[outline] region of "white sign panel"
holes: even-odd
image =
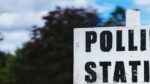
[[[74,31],[74,84],[114,84],[118,83],[119,84],[123,83],[130,84],[149,84],[150,82],[150,69],[149,65],[150,57],[150,28],[146,27],[136,28],[116,27],[112,27],[108,28],[76,28]]]

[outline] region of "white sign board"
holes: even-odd
[[[131,28],[123,27],[113,27],[107,28],[103,27],[101,28],[76,28],[74,31],[74,84],[114,84],[119,83],[119,84],[123,83],[130,84],[149,84],[150,82],[150,70],[149,66],[150,56],[150,27]]]

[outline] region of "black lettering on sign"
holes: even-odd
[[[91,52],[91,44],[95,43],[97,40],[97,35],[95,31],[87,31],[85,37],[86,35],[86,52]]]
[[[128,36],[129,34],[129,40],[128,38],[129,42],[129,51],[136,51],[137,50],[137,46],[134,45],[134,30],[129,30]]]
[[[105,52],[109,52],[111,50],[112,46],[112,37],[113,39],[112,34],[110,31],[103,31],[102,33],[101,31],[100,38],[100,46],[101,50]]]
[[[142,51],[146,50],[146,30],[144,29],[142,30],[141,31],[141,49]]]
[[[144,61],[144,82],[149,82],[149,74],[150,76],[149,69],[149,61]]]
[[[122,45],[122,30],[117,30],[117,34],[115,35],[117,35],[116,42],[117,48],[116,46],[117,49],[115,50],[120,51],[125,51],[125,47],[123,46]]]
[[[102,66],[103,72],[102,71],[103,75],[103,82],[106,83],[108,82],[108,66],[111,66],[111,62],[100,62],[100,66]]]
[[[96,73],[93,69],[92,71],[92,68],[96,68],[96,64],[93,62],[87,62],[85,65],[85,71],[90,75],[85,75],[85,80],[87,83],[91,83],[96,82],[97,76],[96,77]]]
[[[117,61],[115,66],[114,77],[113,79],[115,83],[118,83],[120,79],[122,83],[123,81],[125,84],[126,81],[126,77],[124,65],[123,61]]]
[[[137,82],[137,66],[141,64],[140,61],[129,61],[129,65],[132,66],[132,82]]]

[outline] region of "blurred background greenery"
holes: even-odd
[[[106,19],[105,19],[94,9],[76,8],[70,7],[72,8],[66,8],[56,7],[56,9],[52,11],[51,11],[45,16],[42,17],[45,22],[44,26],[40,27],[36,25],[29,29],[32,34],[31,36],[31,40],[23,44],[23,47],[16,50],[15,54],[13,54],[5,53],[1,51],[0,54],[0,84],[73,84],[73,29],[83,27],[81,28],[92,27],[97,27],[118,26],[124,26],[125,24],[125,12],[124,8],[120,7],[116,7],[114,11],[111,13],[111,17]]]

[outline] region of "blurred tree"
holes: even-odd
[[[46,21],[44,26],[40,27],[34,26],[32,32],[32,39],[30,42],[26,43],[22,49],[17,50],[16,54],[17,56],[17,64],[14,70],[16,74],[17,78],[17,82],[14,84],[72,84],[73,82],[73,30],[74,28],[85,27],[93,27],[97,26],[97,24],[101,22],[101,20],[97,14],[95,10],[78,9],[70,8],[62,9],[58,7],[55,11],[51,11],[48,15],[43,18]]]
[[[6,67],[5,66],[6,54],[4,52],[0,51],[0,68]]]
[[[15,84],[16,80],[16,77],[14,76],[16,76],[12,69],[13,69],[13,68],[15,64],[14,65],[16,57],[11,55],[12,54],[3,54],[5,55],[5,59],[3,59],[3,64],[4,64],[2,68],[1,66],[0,73],[0,84]],[[5,66],[4,67],[4,65],[5,65]]]
[[[105,26],[109,26],[107,27],[114,26],[125,26],[125,10],[121,7],[117,6],[119,7],[115,7],[117,8],[111,13],[111,17],[108,19],[104,25]]]

